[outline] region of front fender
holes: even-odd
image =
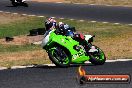
[[[52,37],[52,41],[50,41],[47,45],[49,48],[55,45],[56,44],[58,44],[62,46],[68,50],[69,50],[69,51],[71,54],[72,55],[77,53],[77,51],[73,49],[73,46],[78,45],[79,45],[79,42],[78,42],[74,40],[70,37],[62,36],[63,35],[58,35],[54,37]]]

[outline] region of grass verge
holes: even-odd
[[[109,5],[122,6],[132,6],[132,0],[65,0],[66,2],[77,3],[82,3],[91,4],[104,5]]]
[[[17,20],[14,22],[12,22],[4,24],[0,24],[0,38],[2,38],[8,36],[10,37],[15,36],[29,34],[29,30],[43,27],[44,25],[43,20],[44,22],[45,17],[44,19],[40,18],[30,17],[26,17],[22,20]]]
[[[0,45],[0,53],[14,52],[20,52],[27,51],[40,50],[41,48],[41,46],[29,44],[25,45]]]

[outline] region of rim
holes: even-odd
[[[68,64],[69,62],[68,56],[66,54],[63,50],[56,47],[57,48],[53,48],[51,51],[51,53],[57,63],[62,64]]]
[[[100,60],[104,60],[105,58],[105,56],[102,50],[98,48],[97,47],[98,51],[98,52],[93,54],[93,57],[95,57],[95,59]]]

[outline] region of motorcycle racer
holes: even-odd
[[[62,22],[59,22],[58,27],[58,32],[61,34],[66,36],[70,36],[75,40],[80,42],[80,41],[84,40],[84,35],[81,33],[77,33],[74,29],[74,32],[72,29],[69,25]]]
[[[52,17],[48,18],[45,22],[45,25],[46,31],[49,30],[56,29],[57,25],[57,24],[56,20]]]
[[[57,22],[53,17],[49,17],[51,18],[46,19],[45,24],[46,31],[49,30],[56,29],[56,33],[59,34],[67,36],[69,36],[73,37],[74,35],[74,33],[71,29],[70,31],[70,26],[69,25],[62,22],[59,22],[57,26]]]
[[[57,26],[57,33],[63,35],[67,36],[71,36],[73,38],[74,37],[74,33],[71,29],[69,25],[62,22],[59,22]]]
[[[71,27],[67,24],[62,22],[59,22],[57,25],[57,21],[52,17],[51,17],[47,19],[46,18],[45,24],[46,32],[47,30],[51,30],[55,29],[56,31],[55,30],[56,34],[58,34],[68,36],[70,36],[75,40],[80,42],[85,40],[84,35],[82,33],[78,33],[74,31],[76,30],[73,31]]]

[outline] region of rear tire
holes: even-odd
[[[68,53],[66,50],[65,48],[64,50],[64,48],[60,46],[58,46],[51,48],[51,49],[48,53],[50,59],[56,66],[63,67],[69,67],[71,62],[71,58],[69,58]]]
[[[106,59],[104,52],[99,48],[96,46],[95,46],[97,50],[98,48],[98,53],[93,54],[95,53],[90,53],[89,56],[90,56],[90,60],[89,60],[92,64],[97,65],[103,65],[105,63]]]

